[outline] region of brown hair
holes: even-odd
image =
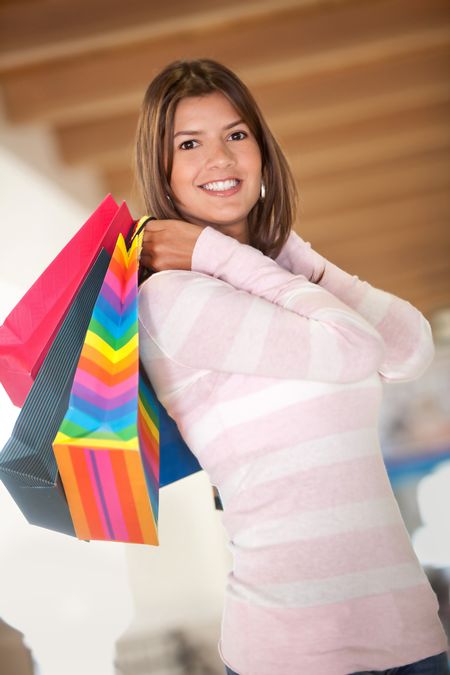
[[[293,176],[283,152],[269,129],[255,100],[247,87],[231,70],[219,63],[209,59],[175,61],[162,70],[152,81],[145,92],[138,123],[136,136],[135,161],[138,184],[143,196],[146,211],[160,219],[181,219],[170,185],[173,157],[174,116],[178,102],[185,97],[206,95],[218,91],[224,94],[238,112],[257,140],[262,159],[262,178],[265,188],[265,198],[257,202],[248,215],[248,232],[250,245],[275,258],[279,253],[287,239],[296,216],[297,193]]]

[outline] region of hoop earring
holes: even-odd
[[[265,186],[263,181],[261,181],[260,194],[260,199],[262,202],[265,198],[266,190],[265,191]]]

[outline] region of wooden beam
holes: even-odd
[[[427,193],[429,191],[449,189],[450,178],[449,165],[449,148],[443,148],[388,162],[370,164],[369,158],[364,167],[308,178],[307,173],[304,178],[302,166],[297,168],[297,182],[300,194],[300,217],[312,219],[344,213],[352,209]]]
[[[172,0],[168,3],[143,0],[127,0],[126,12],[122,0],[73,0],[69,3],[56,3],[52,0],[41,0],[34,2],[17,0],[0,4],[0,72],[68,57],[78,57],[83,54],[140,43],[156,38],[170,37],[181,32],[207,30],[219,26],[273,15],[287,9],[295,8],[306,12],[327,10],[330,3],[341,5],[356,0],[261,0],[244,2],[235,0],[190,0],[188,9],[185,0]]]
[[[430,123],[414,130],[397,131],[394,127],[389,133],[379,133],[375,125],[373,136],[359,139],[355,141],[346,136],[336,137],[329,142],[328,147],[321,146],[314,148],[305,147],[304,152],[299,141],[296,150],[288,153],[291,167],[296,174],[301,174],[303,182],[306,180],[310,182],[317,177],[319,185],[325,176],[343,175],[367,168],[369,174],[372,167],[378,166],[383,167],[398,160],[416,156],[423,153],[431,153],[435,150],[439,151],[444,147],[450,148],[449,128],[447,123],[436,125]],[[447,158],[447,171],[450,166]]]
[[[15,122],[46,120],[78,119],[110,105],[114,109],[138,103],[148,82],[161,68],[174,59],[208,56],[228,64],[252,86],[284,78],[316,76],[326,72],[336,73],[351,67],[355,68],[389,59],[401,59],[412,53],[425,53],[448,46],[448,31],[445,26],[447,5],[438,0],[426,5],[422,0],[409,0],[405,14],[405,0],[379,0],[375,5],[371,2],[330,6],[326,12],[305,14],[303,9],[296,8],[280,12],[274,16],[233,23],[207,30],[181,32],[169,39],[165,36],[138,44],[100,50],[92,54],[65,58],[49,65],[40,64],[4,72],[2,77],[6,113]]]
[[[104,167],[127,162],[132,155],[138,119],[138,114],[133,112],[97,120],[83,121],[62,126],[56,126],[54,132],[60,155],[66,164],[74,166],[88,164]]]
[[[419,85],[408,90],[399,89],[397,93],[363,98],[353,101],[340,102],[312,110],[301,111],[296,115],[280,115],[272,118],[272,128],[279,142],[291,153],[319,150],[339,141],[363,142],[376,136],[387,137],[393,133],[400,132],[413,134],[421,129],[435,124],[447,127],[446,137],[449,131],[450,88],[443,83],[437,85],[425,86]]]
[[[375,231],[381,238],[387,239],[392,229],[402,229],[407,237],[407,229],[416,223],[421,225],[426,233],[429,222],[447,222],[450,217],[450,211],[449,188],[438,190],[432,189],[425,192],[413,193],[407,196],[396,196],[393,200],[385,201],[379,201],[358,207],[350,203],[348,209],[337,214],[331,213],[325,216],[313,218],[306,215],[299,217],[296,228],[300,235],[307,241],[311,241],[313,246],[320,248],[329,246],[336,247],[349,240],[366,236]],[[449,236],[440,229],[436,237],[436,241],[443,242]]]
[[[409,277],[412,269],[418,270],[422,268],[430,269],[448,266],[450,251],[450,238],[446,235],[444,221],[438,221],[429,219],[426,223],[415,220],[409,223],[407,227],[400,227],[396,224],[392,224],[389,231],[378,230],[376,226],[358,236],[356,232],[337,242],[327,242],[327,246],[334,252],[345,265],[356,258],[358,254],[363,255],[370,263],[365,265],[366,273],[371,269],[381,269],[383,273],[394,274],[398,279],[401,275],[400,269]],[[400,267],[395,270],[392,266],[396,260],[401,262]]]
[[[433,88],[442,93],[437,94],[441,100],[443,89],[448,93],[448,63],[450,55],[450,40],[430,50],[412,51],[399,57],[394,53],[390,54],[385,52],[377,59],[363,64],[349,62],[347,66],[334,70],[323,70],[320,74],[299,72],[297,76],[288,77],[289,66],[283,67],[284,76],[275,81],[268,80],[251,86],[256,98],[269,121],[283,111],[288,126],[292,126],[300,118],[302,124],[306,124],[312,108],[317,122],[310,119],[310,123],[319,126],[323,115],[323,126],[327,126],[329,122],[327,111],[331,106],[335,115],[342,118],[349,113],[348,108],[356,107],[359,114],[368,116],[369,112],[366,108],[372,108],[375,116],[390,100],[390,104],[398,109],[402,105],[399,100],[404,96],[414,105],[414,92],[423,90],[425,96],[434,97]]]
[[[139,217],[144,214],[144,207],[142,198],[138,189],[134,173],[130,165],[127,166],[115,167],[109,170],[105,170],[102,174],[102,181],[105,187],[106,193],[111,193],[117,201],[126,200],[130,205],[133,214]]]

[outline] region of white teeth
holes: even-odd
[[[239,181],[235,179],[231,179],[229,180],[212,182],[204,184],[201,187],[208,190],[217,191],[225,191],[230,189],[236,186]]]

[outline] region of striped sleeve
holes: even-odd
[[[382,335],[386,348],[385,357],[378,370],[384,380],[410,380],[418,378],[428,367],[433,359],[435,352],[431,328],[429,323],[419,310],[410,303],[392,294],[372,286],[355,275],[351,275],[338,267],[313,250],[310,243],[304,241],[296,232],[291,231],[288,240],[276,260],[279,265],[294,274],[306,276],[311,282],[318,284],[364,317]]]
[[[360,381],[376,371],[384,355],[384,344],[378,332],[359,315],[326,290],[310,282],[303,275],[295,275],[283,269],[274,261],[257,250],[207,226],[198,237],[192,258],[192,270],[170,270],[156,273],[141,286],[139,297],[140,330],[153,341],[164,354],[179,364],[193,368],[268,377],[313,380],[340,383]]]

